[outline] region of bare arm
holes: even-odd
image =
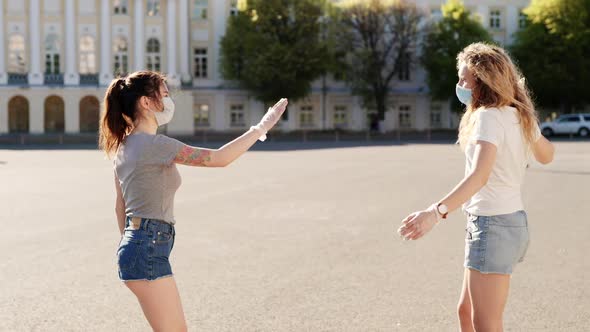
[[[544,137],[542,135],[533,145],[533,153],[537,161],[542,164],[547,164],[553,161],[555,148],[551,142]]]
[[[477,141],[475,146],[474,161],[475,163],[473,171],[469,174],[447,195],[443,199],[440,203],[445,204],[448,208],[450,212],[455,210],[477,193],[487,182],[493,168],[495,162],[497,150],[496,146],[494,144],[484,141]]]
[[[207,149],[186,145],[179,151],[174,160],[175,163],[191,166],[212,167],[224,167],[230,164],[252,147],[261,135],[261,133],[255,129],[251,129],[244,134],[229,143],[218,149]]]
[[[280,119],[288,104],[288,100],[283,98],[270,108],[257,125],[252,127],[244,134],[216,150],[194,147],[185,145],[177,154],[173,162],[190,166],[215,167],[225,167],[234,161],[252,147],[256,141],[265,135]]]
[[[124,200],[118,177],[115,172],[115,180],[116,196],[115,211],[117,219],[118,225],[119,230],[121,235],[123,235],[125,226],[125,220],[126,216],[125,211],[125,204]]]
[[[458,208],[480,190],[487,183],[495,162],[497,149],[494,144],[484,141],[477,141],[475,147],[473,171],[469,174],[448,194],[439,202],[448,206],[449,212],[456,210]],[[405,239],[415,240],[421,237],[431,230],[436,223],[438,218],[433,205],[429,209],[422,211],[412,213],[402,221],[402,226],[398,229],[398,233]]]

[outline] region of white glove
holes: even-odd
[[[266,138],[266,133],[273,127],[277,124],[285,110],[288,103],[288,101],[286,98],[282,98],[272,107],[268,109],[267,113],[266,113],[258,124],[251,128],[254,129],[261,133],[260,141],[265,141],[267,137]]]

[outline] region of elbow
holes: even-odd
[[[538,162],[544,165],[546,165],[552,162],[553,160],[553,154],[545,156],[541,158],[538,158],[537,160]]]
[[[548,151],[545,153],[540,155],[536,158],[538,162],[544,165],[551,163],[554,159],[554,148],[552,147],[550,151]]]
[[[547,142],[547,144],[536,150],[538,151],[535,155],[535,159],[540,163],[544,165],[551,163],[554,160],[555,148],[553,144],[549,142]]]
[[[125,214],[125,206],[119,203],[118,202],[115,206],[115,212],[117,215],[124,214]]]
[[[220,160],[217,161],[213,163],[209,164],[209,167],[218,168],[224,168],[230,165],[231,163],[230,161]]]

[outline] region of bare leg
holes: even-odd
[[[510,281],[510,275],[506,274],[483,274],[475,270],[468,269],[468,290],[470,295],[472,306],[473,325],[476,331],[481,332],[503,332],[503,313],[508,297]]]
[[[187,331],[187,327],[181,302],[177,287],[173,277],[168,277],[152,281],[132,281],[126,282],[127,287],[135,294],[149,323],[154,331],[159,332],[183,332]]]
[[[467,282],[468,276],[468,269],[465,269],[463,283],[460,297],[457,309],[457,311],[460,327],[460,331],[465,332],[474,332],[472,317],[472,306],[468,286]]]

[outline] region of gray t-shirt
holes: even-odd
[[[163,135],[153,135],[142,133],[136,133],[128,136],[120,146],[117,152],[114,162],[115,171],[120,182],[126,209],[126,215],[132,217],[140,217],[161,220],[171,224],[175,223],[173,214],[174,196],[181,183],[181,177],[173,161],[176,155],[185,144],[181,142]]]

